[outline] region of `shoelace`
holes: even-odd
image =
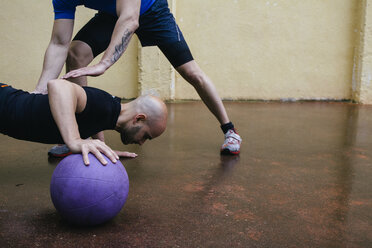
[[[237,133],[232,130],[229,130],[226,134],[225,140],[226,138],[228,141],[229,142],[236,140],[239,142],[241,142],[241,138],[240,137]]]

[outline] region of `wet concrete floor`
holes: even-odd
[[[219,155],[219,148],[223,139],[216,121],[200,101],[184,103],[169,104],[169,119],[167,131],[160,137],[141,146],[122,146],[118,135],[114,132],[106,132],[107,143],[114,148],[139,153],[139,158],[128,160],[122,159],[130,178],[130,190],[127,202],[116,218],[101,226],[90,228],[77,228],[66,223],[55,210],[49,197],[49,186],[51,175],[59,160],[49,160],[46,154],[50,146],[16,140],[0,135],[0,247],[372,247],[372,106],[360,106],[348,103],[236,103],[228,102],[224,104],[244,140],[240,156],[228,157]]]

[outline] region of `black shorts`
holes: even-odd
[[[193,58],[189,48],[168,6],[167,0],[156,0],[149,10],[140,16],[139,21],[139,28],[135,31],[140,41],[142,46],[158,46],[171,63],[175,68],[192,60]],[[91,47],[94,57],[105,51],[109,44],[118,17],[102,12],[98,12],[76,35],[73,39],[85,42]]]

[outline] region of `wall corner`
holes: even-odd
[[[372,104],[372,0],[363,0],[359,1],[358,12],[359,22],[356,29],[357,32],[356,43],[354,54],[354,63],[352,85],[352,100],[359,103],[368,104]]]

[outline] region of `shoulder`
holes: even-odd
[[[120,102],[120,98],[114,96],[103,90],[96,88],[86,86],[88,87],[83,87],[83,89],[85,92],[87,99],[87,103],[97,105],[104,105],[110,103],[116,102]]]
[[[87,86],[83,86],[85,87],[82,87],[84,91],[85,91],[87,95],[89,95],[93,97],[100,97],[110,95],[110,94],[103,90],[93,87]]]
[[[121,107],[120,102],[121,98],[115,97],[105,91],[96,88],[90,87],[84,87],[82,88],[86,94],[86,98],[85,105],[82,112],[79,112],[83,115],[88,115],[93,114],[96,116],[109,116],[113,114],[111,113],[116,113]]]

